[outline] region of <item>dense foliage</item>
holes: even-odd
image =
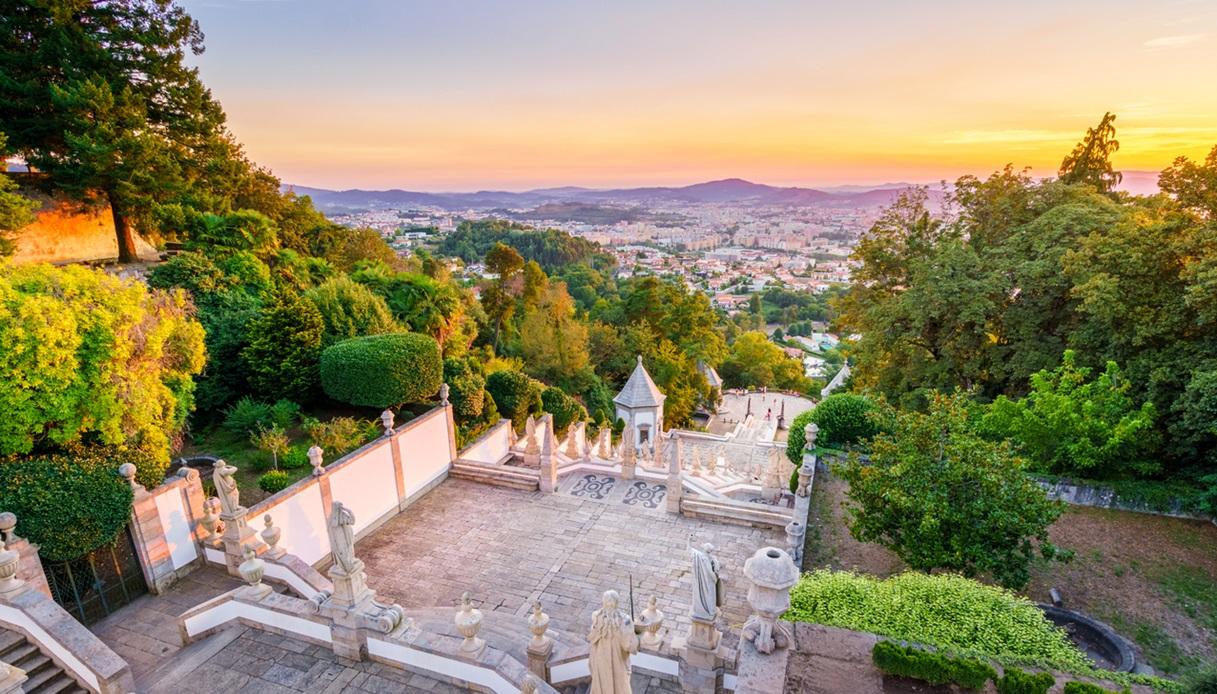
[[[1110,192],[1117,178],[1104,157],[1114,149],[1112,119],[1106,116],[1062,166],[1061,179],[1040,180],[1008,168],[982,180],[967,176],[955,182],[943,215],[930,213],[924,193],[902,196],[862,238],[852,256],[859,264],[851,290],[842,300],[842,328],[862,335],[853,355],[855,385],[880,392],[902,407],[925,408],[929,392],[971,389],[982,402],[1004,395],[1013,401],[1033,391],[1032,376],[1058,368],[1066,349],[1074,349],[1074,367],[1105,375],[1107,362],[1120,364],[1119,383],[1100,400],[1098,410],[1127,397],[1132,428],[1151,427],[1160,439],[1153,462],[1162,465],[1156,475],[1195,480],[1217,472],[1217,439],[1209,423],[1217,355],[1217,228],[1213,200],[1217,199],[1217,148],[1202,164],[1181,158],[1161,174],[1164,196],[1138,197]],[[1103,414],[1106,442],[1082,443],[1069,467],[1088,466],[1100,475],[1148,474],[1154,466],[1131,440],[1121,442],[1120,417]],[[1045,453],[1064,468],[1070,442],[1079,443],[1077,428],[1056,450]],[[1118,448],[1141,465],[1114,465]],[[1157,416],[1150,424],[1143,403],[1150,404]]]
[[[789,460],[797,466],[802,465],[803,454],[807,444],[805,430],[807,425],[814,421],[815,409],[802,412],[793,419],[788,429],[786,454]],[[817,444],[820,444],[819,435],[817,433]]]
[[[719,370],[726,387],[751,389],[763,387],[802,392],[809,390],[810,384],[804,373],[804,369],[800,360],[788,356],[762,332],[750,331],[737,336]]]
[[[132,489],[118,473],[119,466],[130,461],[123,453],[113,449],[71,446],[65,452],[21,458],[0,459],[0,508],[17,515],[19,534],[40,546],[40,556],[49,561],[73,560],[114,540],[130,521]]]
[[[838,471],[850,484],[847,509],[850,532],[858,540],[887,546],[912,568],[920,570],[947,569],[969,576],[990,575],[1004,586],[1021,587],[1028,581],[1031,562],[1038,556],[1054,558],[1058,551],[1048,539],[1048,528],[1061,513],[1060,503],[1050,501],[1044,491],[1023,472],[1023,463],[1011,453],[1008,445],[986,441],[972,430],[964,396],[935,396],[928,414],[909,412],[897,414],[891,433],[881,433],[872,440],[869,464],[852,455],[848,463],[838,467]]]
[[[870,439],[879,432],[876,408],[873,402],[866,396],[850,393],[833,393],[813,407],[811,420],[820,428],[816,438],[818,445],[838,448]]]
[[[563,435],[572,423],[587,418],[587,412],[585,408],[559,388],[553,387],[546,387],[541,394],[542,411],[553,415],[553,423],[555,434],[559,436]]]
[[[294,291],[285,290],[278,293],[269,305],[249,323],[249,341],[240,354],[249,368],[249,382],[256,392],[267,398],[283,398],[305,402],[316,396],[318,361],[321,351],[324,321],[316,306]]]
[[[884,636],[1011,662],[1040,663],[1060,670],[1085,670],[1090,666],[1086,657],[1073,646],[1065,632],[1049,622],[1035,604],[1008,591],[951,574],[931,575],[909,572],[885,579],[821,569],[804,575],[791,592],[791,607],[784,618],[875,633]]]
[[[983,428],[999,438],[1010,439],[1031,462],[1034,470],[1056,474],[1074,474],[1095,478],[1126,476],[1131,472],[1150,473],[1159,469],[1154,457],[1158,447],[1154,405],[1150,403],[1135,404],[1127,394],[1131,386],[1114,362],[1108,362],[1105,371],[1090,381],[1090,369],[1076,366],[1076,353],[1067,349],[1061,366],[1052,371],[1041,371],[1031,376],[1031,393],[1016,401],[1000,395],[984,417]]]
[[[522,372],[510,370],[492,372],[486,379],[486,389],[492,398],[499,413],[512,421],[517,428],[522,425],[529,414],[538,414],[541,410],[541,396],[542,386]]]
[[[1128,688],[1113,691],[1088,682],[1072,681],[1065,684],[1063,690],[1063,694],[1126,694],[1129,692]]]
[[[872,659],[877,668],[887,674],[925,681],[934,686],[954,684],[965,690],[978,690],[997,674],[988,664],[974,659],[953,657],[908,646],[903,646],[890,641],[880,641],[872,648]]]
[[[612,256],[601,251],[598,244],[552,229],[540,230],[516,223],[499,220],[464,222],[453,232],[445,236],[439,246],[439,252],[443,255],[460,258],[466,262],[479,262],[496,244],[502,243],[515,249],[526,260],[536,261],[542,268],[549,272],[574,264],[583,264],[604,269],[612,268],[615,263]]]
[[[326,349],[321,355],[320,370],[322,386],[328,396],[341,402],[384,409],[407,403],[421,402],[435,395],[442,382],[443,366],[438,345],[430,336],[413,333],[362,336],[340,342]]]
[[[340,275],[306,291],[305,296],[317,308],[324,325],[321,341],[323,348],[338,342],[353,337],[397,332],[402,329],[395,321],[384,300],[366,287],[355,282],[345,275]]]
[[[193,404],[193,375],[202,370],[204,358],[203,331],[183,293],[151,290],[136,281],[120,279],[100,271],[78,266],[57,268],[46,265],[0,266],[0,419],[0,454],[23,454],[83,441],[146,450],[166,460]]]

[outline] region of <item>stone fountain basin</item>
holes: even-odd
[[[1048,604],[1039,603],[1038,606],[1052,623],[1066,630],[1074,644],[1101,668],[1121,672],[1133,672],[1136,667],[1136,655],[1130,643],[1106,624],[1082,613]]]

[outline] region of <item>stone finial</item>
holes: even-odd
[[[25,586],[25,581],[16,576],[20,561],[20,553],[15,550],[6,549],[0,552],[0,596],[11,596],[22,590]]]
[[[205,543],[211,541],[219,535],[220,525],[217,507],[221,504],[217,498],[212,497],[205,500],[203,504],[203,514],[199,524],[206,533],[199,539]]]
[[[790,607],[790,589],[799,581],[799,571],[791,557],[785,552],[775,547],[766,547],[760,549],[745,562],[743,574],[752,582],[748,592],[748,601],[753,611],[745,623],[742,633],[743,640],[752,642],[758,652],[764,654],[772,653],[775,648],[786,648],[789,644],[791,635],[788,627],[777,619]]]
[[[805,448],[815,448],[819,429],[818,425],[814,422],[810,422],[804,429],[805,439]]]
[[[394,429],[394,414],[391,410],[387,409],[380,414],[380,419],[384,435],[387,436],[392,436]]]
[[[246,545],[244,549],[245,560],[239,567],[239,572],[248,585],[245,592],[247,596],[258,601],[273,591],[270,586],[262,583],[265,567],[265,563],[258,557],[252,545]]]
[[[265,528],[261,531],[260,535],[263,541],[268,547],[266,556],[272,559],[277,559],[286,554],[286,550],[276,546],[281,538],[282,529],[273,525],[273,517],[269,514],[264,515],[264,522]]]
[[[448,383],[442,383],[439,391],[440,405],[442,407],[447,407],[449,404],[449,395],[450,389]]]
[[[307,454],[308,459],[313,469],[311,474],[318,476],[324,474],[323,459],[324,451],[317,445],[315,444],[308,449]]]
[[[652,595],[648,600],[647,607],[640,613],[638,624],[643,630],[643,634],[640,640],[641,647],[653,650],[659,649],[662,644],[662,639],[657,635],[664,621],[664,613],[658,609],[656,596]]]
[[[119,475],[124,478],[132,489],[136,490],[141,486],[136,482],[135,477],[137,470],[136,466],[131,463],[124,463],[118,467],[118,471]]]
[[[454,621],[457,631],[464,639],[459,648],[459,654],[472,659],[477,659],[485,649],[486,644],[484,640],[477,637],[482,619],[482,613],[473,606],[470,592],[464,592],[461,598],[461,607],[456,614]]]
[[[538,686],[536,678],[531,675],[527,675],[522,682],[520,689],[521,694],[535,694],[538,690]]]
[[[543,611],[540,601],[535,601],[530,614],[527,619],[528,626],[529,630],[533,635],[528,647],[531,650],[539,650],[543,648],[552,641],[546,634],[550,620],[549,616]]]
[[[0,549],[2,549],[15,539],[14,531],[17,520],[15,514],[8,512],[0,512]]]
[[[641,366],[643,363],[643,358],[641,354],[638,354],[636,358],[637,360],[637,365]]]
[[[803,546],[806,528],[805,524],[797,520],[793,520],[785,526],[785,530],[789,547],[789,552],[796,565],[801,561]]]

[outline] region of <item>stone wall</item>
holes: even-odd
[[[112,260],[118,258],[118,247],[113,219],[109,207],[86,211],[62,199],[54,198],[23,188],[21,192],[43,203],[34,222],[16,231],[13,236],[15,250],[12,260],[15,264],[46,262],[56,264]],[[136,242],[141,259],[156,260],[160,256],[154,248],[137,235]]]
[[[1217,519],[1200,514],[1187,511],[1183,502],[1177,499],[1170,502],[1163,508],[1152,507],[1147,504],[1127,501],[1120,498],[1115,490],[1101,485],[1069,480],[1053,480],[1042,478],[1032,478],[1047,491],[1049,497],[1072,505],[1087,506],[1197,520],[1209,520],[1217,524]]]

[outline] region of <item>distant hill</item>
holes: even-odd
[[[732,178],[678,187],[650,187],[615,189],[594,189],[570,186],[531,190],[522,192],[492,191],[437,193],[416,192],[397,189],[379,191],[355,189],[337,191],[285,184],[285,189],[310,196],[318,206],[327,209],[349,209],[402,208],[432,206],[450,210],[478,209],[483,210],[500,209],[531,211],[557,205],[585,205],[608,204],[633,206],[650,202],[727,203],[829,207],[866,207],[889,204],[909,184],[886,184],[872,188],[860,187],[844,187],[831,191],[800,187],[778,187]]]

